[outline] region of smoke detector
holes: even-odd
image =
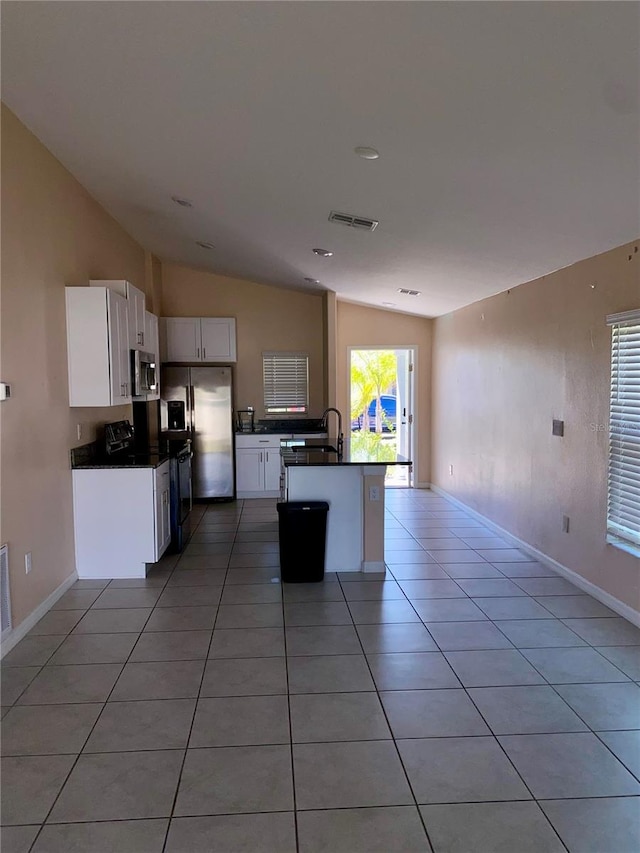
[[[335,211],[331,211],[328,220],[334,222],[362,230],[373,232],[380,222],[371,218],[344,213]]]
[[[311,251],[315,254],[322,257],[329,257],[333,256],[333,252],[325,249],[319,248],[315,248]]]

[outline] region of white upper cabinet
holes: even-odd
[[[202,361],[236,362],[236,326],[234,318],[200,318],[201,327]]]
[[[113,290],[106,287],[66,287],[65,291],[66,303],[69,397],[69,406],[111,406],[131,402],[129,330],[128,326],[128,304],[125,298]]]
[[[201,361],[201,346],[200,323],[199,318],[161,318],[161,324],[164,328],[165,351],[162,360],[172,362],[188,362]]]
[[[236,318],[170,318],[161,318],[164,344],[161,360],[169,362],[187,362],[228,363],[236,361]]]
[[[115,291],[127,299],[129,331],[129,348],[148,352],[145,325],[145,294],[128,281],[124,280],[90,280],[90,287],[105,287]]]

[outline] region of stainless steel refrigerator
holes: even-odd
[[[161,404],[160,408],[161,430],[173,438],[191,438],[193,453],[192,467],[193,475],[193,497],[197,499],[234,498],[234,468],[232,410],[232,376],[230,367],[193,367],[167,366],[162,368],[161,381]]]

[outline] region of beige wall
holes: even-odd
[[[234,370],[235,408],[245,408],[250,405],[254,406],[257,418],[264,418],[262,364],[262,352],[267,351],[300,351],[309,353],[310,416],[320,416],[324,408],[325,373],[323,305],[321,294],[310,294],[257,284],[249,281],[222,276],[169,263],[162,263],[162,316],[222,316],[235,317],[237,322],[237,363]]]
[[[637,558],[605,544],[610,340],[605,315],[640,307],[640,255],[631,244],[582,262],[435,320],[433,354],[433,448],[432,481],[518,537],[637,610],[640,606],[640,564]],[[566,421],[563,439],[551,435],[553,417]],[[562,533],[562,515],[570,516],[570,533]]]
[[[349,347],[380,347],[399,348],[413,346],[418,347],[418,358],[416,378],[415,435],[417,451],[417,465],[414,473],[417,483],[427,484],[430,480],[430,431],[431,427],[430,394],[432,320],[411,315],[381,310],[339,301],[337,317],[337,391],[338,407],[344,414],[348,426],[349,398]]]
[[[69,448],[95,439],[95,425],[130,415],[130,407],[99,409],[70,409],[68,403],[64,286],[88,284],[89,278],[127,278],[141,288],[145,287],[144,253],[8,109],[2,107],[2,262],[0,378],[12,386],[11,400],[0,403],[1,541],[8,544],[13,621],[14,628],[74,571],[72,496]],[[32,551],[32,571],[25,575],[24,555]],[[76,424],[83,424],[83,440],[77,441]]]

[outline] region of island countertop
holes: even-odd
[[[306,439],[303,444],[297,442],[295,446],[300,449],[295,450],[290,446],[282,446],[281,451],[282,460],[285,467],[301,466],[312,467],[327,467],[363,465],[379,466],[384,465],[403,465],[407,466],[412,464],[410,459],[392,451],[382,443],[374,448],[368,449],[360,447],[354,447],[349,439],[344,440],[342,454],[318,449],[327,445],[338,448],[338,439],[331,437],[326,439]]]

